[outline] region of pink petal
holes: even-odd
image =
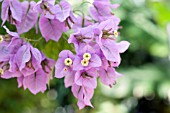
[[[116,20],[113,18],[109,19],[107,19],[107,20],[100,23],[99,28],[102,30],[110,30],[111,28],[111,31],[117,30],[118,29],[118,25],[120,21],[120,19]]]
[[[73,53],[69,50],[64,50],[60,52],[59,57],[67,58],[74,58],[74,57]],[[72,60],[73,60],[74,59],[72,59]]]
[[[2,25],[4,24],[8,17],[9,5],[9,1],[8,0],[4,0],[2,3],[2,4],[1,8],[2,6],[1,11],[1,19],[3,20]]]
[[[66,76],[65,75],[64,83],[66,88],[67,88],[73,85],[74,81],[74,74],[76,73],[71,72],[71,73]]]
[[[13,18],[18,21],[21,22],[23,12],[22,11],[22,7],[21,3],[17,0],[11,0],[10,4],[10,8],[12,15]]]
[[[73,62],[73,70],[80,70],[84,69],[84,68],[81,63],[81,60],[79,56],[76,56]]]
[[[24,78],[24,83],[29,90],[34,94],[37,94],[39,92],[44,92],[45,91],[47,87],[46,88],[46,84],[48,80],[48,78],[46,74],[43,70],[42,71],[41,69],[37,71],[36,74],[31,75]]]
[[[35,4],[36,3],[32,1],[30,4],[31,5],[29,11],[27,12],[29,4],[29,3],[25,1],[25,2],[22,3],[23,10],[23,14],[24,12],[23,18],[21,22],[17,22],[16,27],[19,34],[26,32],[27,32],[36,24],[38,17],[38,13],[35,12],[35,10],[34,12],[32,8]]]
[[[83,78],[82,73],[85,73],[81,71],[76,72],[75,77],[75,83],[78,85],[90,88],[94,88],[93,89],[97,87],[97,79],[96,81],[97,74],[96,70],[90,69],[92,70],[88,70],[86,73],[90,76],[92,77],[84,77]]]
[[[73,84],[71,90],[73,94],[77,99],[79,94],[79,93],[81,89],[81,86],[77,85],[78,84]]]
[[[88,66],[94,67],[98,67],[102,66],[102,62],[99,56],[95,54],[93,54],[91,59],[90,60],[90,65]]]
[[[103,69],[100,69],[99,71],[101,82],[106,85],[111,86],[114,84],[115,84],[116,78],[122,74],[118,74],[115,70],[114,68],[110,67],[109,66],[107,70]]]
[[[22,69],[21,71],[24,76],[27,76],[32,74],[38,70],[39,68],[43,68],[41,66],[42,57],[40,51],[38,49],[31,47],[31,63],[33,68],[31,68],[27,67],[27,66]]]
[[[45,0],[48,1],[49,4],[54,5],[56,0]]]
[[[15,58],[16,58],[17,65],[18,64],[20,72],[25,66],[27,61],[28,62],[31,58],[30,48],[28,46],[24,45],[17,51]]]
[[[56,14],[56,20],[57,18],[60,22],[64,22],[66,19],[66,18],[70,16],[71,8],[71,7],[69,3],[65,1],[61,1],[60,4],[55,6]]]
[[[83,109],[84,107],[89,106],[93,108],[93,106],[90,101],[91,100],[81,101],[83,100],[78,100],[77,104],[79,108],[79,110]]]
[[[122,53],[123,53],[129,48],[130,44],[130,43],[126,41],[122,41],[117,44],[119,52]]]
[[[116,45],[116,42],[108,40],[103,40],[102,42],[102,46],[101,44],[100,47],[103,53],[107,60],[114,62],[118,62],[118,64],[121,60],[120,56],[119,51]]]
[[[23,83],[23,81],[24,77],[22,76],[20,77],[18,77],[17,80],[18,84],[18,88],[22,87]]]
[[[16,77],[21,77],[23,75],[18,71],[14,72],[6,71],[5,72],[1,77],[5,79],[8,79]]]
[[[58,59],[55,65],[55,77],[57,78],[61,78],[65,76],[63,73],[61,73],[63,70],[65,66],[64,63],[64,59],[62,58],[58,58]]]
[[[82,86],[83,84],[83,80],[84,80],[82,76],[81,77],[82,71],[77,71],[75,74],[75,78],[74,82],[78,85]]]
[[[93,78],[89,79],[87,78],[83,80],[83,86],[91,88],[96,88],[97,86],[97,82],[96,78]]]
[[[55,19],[53,20],[51,20],[43,16],[41,16],[39,22],[39,24],[40,30],[43,36],[46,40],[47,42],[50,38],[51,39],[55,41],[58,41],[59,40],[61,36],[63,31],[64,31],[65,25],[66,24],[62,23]]]
[[[32,58],[33,56],[36,62],[36,64],[39,64],[40,65],[42,60],[42,56],[40,52],[37,48],[33,48],[31,45],[31,48]],[[33,64],[35,63],[34,61]]]

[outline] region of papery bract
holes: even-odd
[[[40,29],[42,35],[46,40],[47,41],[51,39],[55,41],[58,41],[60,38],[63,32],[64,31],[66,30],[65,25],[64,23],[59,21],[56,19],[49,19],[45,17],[42,15],[41,16],[39,21],[39,25]]]
[[[25,44],[27,45],[23,45],[17,52],[15,57],[16,59],[16,61],[20,71],[21,71],[24,76],[26,76],[30,75],[34,73],[40,68],[41,68],[41,64],[42,58],[41,54],[38,49],[34,48],[29,44]]]
[[[11,78],[18,77],[22,76],[21,72],[18,69],[18,67],[15,60],[15,55],[18,50],[22,45],[23,44],[23,40],[19,38],[19,35],[17,33],[9,31],[9,30],[5,25],[4,27],[5,29],[8,34],[4,35],[1,35],[1,37],[3,40],[4,41],[0,42],[0,67],[1,73],[0,71],[1,78],[9,79]]]
[[[42,59],[41,63],[42,69],[43,69],[45,73],[50,74],[52,74],[52,71],[54,67],[55,63],[55,61],[51,59],[46,57],[43,53],[41,53],[42,55]],[[49,78],[53,78],[51,77],[53,76],[49,77]]]
[[[43,68],[40,68],[35,72],[32,74],[27,76],[23,76],[17,77],[18,87],[22,87],[22,85],[24,89],[28,89],[27,88],[34,94],[37,94],[39,92],[44,92],[47,88],[47,86],[46,86],[49,82],[50,79],[52,79],[52,70],[54,66],[55,61],[51,59],[44,57],[46,56],[42,53],[41,52],[42,58],[41,67]]]
[[[114,68],[110,67],[108,67],[107,70],[101,68],[99,71],[99,75],[102,83],[111,87],[112,87],[113,84],[115,84],[117,78],[121,76],[121,74],[117,73]]]
[[[68,40],[68,43],[73,43],[75,47],[76,52],[79,50],[77,49],[81,47],[80,46],[82,43],[87,44],[93,41],[94,37],[94,31],[93,33],[94,26],[90,25],[90,26],[83,28],[79,29],[76,33],[71,34]]]
[[[120,54],[120,53],[125,52],[128,47],[129,47],[130,43],[126,41],[120,42],[122,43],[117,43],[115,39],[115,37],[113,33],[115,31],[118,29],[118,23],[117,23],[113,20],[109,19],[105,21],[104,21],[99,24],[97,28],[95,28],[94,32],[96,36],[96,41],[98,44],[103,53],[107,60],[117,63],[119,65],[121,61]]]
[[[86,87],[94,89],[97,87],[97,78],[98,74],[97,76],[97,70],[95,69],[91,69],[84,71],[85,70],[81,71],[77,71],[75,75],[75,84]]]
[[[18,87],[19,88],[23,86],[23,82],[24,76],[20,76],[22,77],[17,77]],[[25,87],[24,89],[26,89]]]
[[[46,90],[47,86],[46,85],[48,82],[48,77],[46,73],[41,69],[38,70],[33,74],[26,77],[24,77],[23,82],[24,87],[29,89],[33,94],[37,94],[39,92],[44,92]]]
[[[22,75],[20,71],[19,73],[19,71],[16,64],[15,63],[14,61],[13,63],[13,58],[11,58],[9,62],[0,62],[0,69],[2,69],[4,71],[2,75],[0,73],[1,77],[1,78],[8,79],[16,77],[21,77]]]
[[[69,3],[64,0],[62,0],[60,3],[55,6],[56,13],[55,16],[57,17],[54,17],[60,21],[60,22],[64,22],[70,15],[71,11],[71,7]]]
[[[82,86],[81,86],[74,84],[72,87],[72,91],[74,95],[78,100],[78,104],[77,102],[79,109],[83,109],[84,107],[89,106],[93,107],[93,106],[90,101],[90,100],[92,97],[94,93],[94,89]]]
[[[18,38],[12,37],[8,35],[7,35],[3,37],[7,39],[3,39],[5,40],[0,44],[0,61],[7,61],[8,60],[15,54],[22,44],[22,40]]]
[[[36,24],[38,17],[38,13],[33,10],[34,5],[35,7],[35,3],[36,2],[32,1],[30,3],[26,1],[22,3],[23,17],[21,21],[22,22],[17,22],[16,25],[17,30],[19,34],[26,32],[27,32]]]
[[[7,19],[11,24],[16,24],[17,21],[21,22],[22,16],[23,11],[22,13],[22,7],[20,2],[17,0],[4,0],[2,3],[1,20],[2,19],[3,20],[2,25],[4,24]]]
[[[120,5],[118,4],[114,4],[113,6],[110,2],[110,0],[105,0],[107,1],[101,0],[94,0],[93,4],[94,5],[90,7],[90,13],[92,17],[96,20],[100,22],[104,21],[110,18],[113,18],[119,20],[119,18],[114,15],[115,14],[112,14],[111,10],[116,8]]]
[[[1,37],[3,40],[0,44],[0,62],[3,61],[9,61],[11,57],[13,57],[15,53],[16,53],[23,43],[23,40],[19,38],[19,35],[17,33],[9,31],[9,29],[5,26],[3,27],[7,30],[5,31],[9,34],[3,35],[1,35]]]

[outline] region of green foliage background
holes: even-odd
[[[105,86],[98,82],[98,87],[95,92],[92,102],[95,108],[86,108],[80,111],[78,109],[76,105],[76,100],[73,96],[69,88],[67,90],[64,86],[63,79],[53,79],[50,83],[50,88],[44,94],[40,93],[36,95],[31,94],[27,89],[25,92],[23,88],[18,89],[16,79],[12,79],[8,80],[0,79],[0,113],[76,113],[145,113],[170,113],[170,60],[168,57],[170,54],[170,48],[167,41],[170,40],[170,36],[168,40],[168,35],[167,27],[170,22],[170,0],[113,0],[112,3],[120,3],[121,6],[117,9],[113,11],[122,21],[120,25],[124,28],[120,30],[121,34],[120,40],[128,40],[131,44],[130,48],[126,53],[122,54],[122,63],[118,69],[119,72],[124,74],[124,76],[120,78],[115,86],[111,89]],[[31,29],[28,33],[22,34],[22,37],[31,39],[40,40],[37,42],[29,42],[42,51],[50,58],[57,60],[59,52],[64,49],[68,49],[74,52],[73,45],[69,45],[66,40],[69,36],[69,33],[65,33],[59,41],[59,42],[50,41],[47,43],[41,36],[41,34],[36,34],[35,29]],[[87,9],[90,4],[85,4],[79,7],[82,0],[79,1],[75,0],[67,0],[72,4],[74,9],[78,9],[88,13]],[[16,30],[14,26],[6,22],[6,26],[11,29],[10,30],[14,31]],[[5,35],[5,30],[2,28],[0,28],[0,33]],[[0,23],[2,22],[0,19]]]

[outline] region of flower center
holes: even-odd
[[[82,73],[82,77],[85,78],[93,78],[93,76],[92,76],[85,72],[86,73]]]
[[[67,71],[68,70],[66,66],[64,69],[64,71]]]
[[[1,67],[0,69],[0,75],[3,75],[4,73],[4,71]]]
[[[43,2],[40,4],[40,8],[44,10],[44,15],[48,14],[46,13],[48,12],[52,15],[54,15],[51,11],[49,7],[48,2]]]
[[[90,61],[84,59],[82,60],[81,61],[82,66],[88,66],[89,62]]]
[[[91,54],[89,53],[84,53],[83,58],[85,60],[90,60],[91,58]]]
[[[67,66],[71,66],[72,64],[72,60],[70,58],[66,58],[64,61],[65,65]]]
[[[3,38],[1,34],[0,37],[0,43],[3,42]]]
[[[28,68],[32,68],[34,71],[35,69],[32,63],[32,59],[30,59],[27,63],[26,61],[26,65]]]
[[[117,37],[118,37],[119,34],[117,30],[114,31],[114,36]]]

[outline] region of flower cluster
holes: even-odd
[[[65,77],[64,82],[66,87],[72,86],[72,91],[74,95],[78,100],[78,105],[80,110],[86,106],[90,106],[93,107],[90,101],[93,95],[94,90],[97,86],[97,78],[100,77],[102,83],[111,87],[115,84],[117,78],[122,75],[116,72],[115,68],[119,66],[121,61],[120,54],[121,53],[125,52],[128,48],[130,44],[126,41],[122,41],[117,44],[116,39],[120,33],[118,32],[120,19],[111,13],[111,9],[119,6],[117,5],[111,5],[109,1],[100,0],[95,0],[92,7],[90,7],[90,13],[92,18],[98,23],[89,24],[87,19],[87,25],[85,22],[82,29],[81,24],[77,24],[74,28],[75,33],[71,34],[69,40],[68,38],[68,43],[73,43],[76,51],[76,55],[69,51],[65,50],[60,53],[59,58],[55,66],[55,77],[60,78]],[[81,21],[83,20],[78,20]],[[80,23],[82,22],[77,22]]]
[[[0,74],[1,78],[8,79],[13,78],[17,78],[18,83],[18,87],[22,87],[23,85],[24,89],[28,89],[27,88],[34,94],[35,94],[39,92],[43,92],[47,89],[46,84],[48,84],[48,81],[51,77],[51,71],[55,63],[52,59],[46,58],[44,54],[37,49],[35,48],[29,43],[20,38],[18,34],[14,32],[11,32],[4,26],[8,34],[6,35],[0,35],[0,40],[1,38],[0,45]]]
[[[17,78],[18,86],[27,89],[27,88],[34,94],[39,92],[43,92],[47,89],[46,86],[48,82],[52,77],[52,71],[55,67],[55,77],[60,78],[65,77],[64,82],[66,87],[71,87],[73,94],[78,100],[78,105],[79,109],[89,106],[93,107],[90,101],[93,98],[94,90],[97,86],[97,78],[99,77],[102,83],[111,87],[115,84],[117,78],[121,76],[121,73],[116,72],[115,68],[119,66],[121,62],[120,54],[126,51],[129,47],[130,43],[126,41],[117,42],[116,40],[120,33],[118,32],[119,28],[120,19],[111,12],[119,6],[119,4],[112,5],[109,0],[94,0],[93,4],[89,8],[89,15],[85,15],[79,16],[74,16],[71,6],[66,0],[62,0],[57,4],[54,2],[57,0],[41,0],[37,3],[33,1],[29,2],[28,1],[20,2],[17,0],[3,0],[2,5],[1,20],[2,18],[2,26],[7,21],[12,24],[16,26],[17,32],[11,32],[5,27],[7,35],[0,35],[0,72],[1,78],[9,79],[10,78]],[[44,54],[39,50],[35,48],[28,42],[19,36],[19,35],[28,31],[34,27],[38,33],[38,27],[42,35],[48,43],[48,40],[53,40],[57,42],[62,36],[63,32],[67,32],[70,28],[74,32],[69,36],[68,43],[73,43],[75,48],[75,54],[68,50],[64,50],[60,52],[59,57],[56,63],[52,59],[46,58]]]
[[[116,78],[117,78],[122,75],[117,72],[116,72],[115,68],[118,67],[121,61],[120,54],[121,53],[125,52],[129,46],[129,42],[125,41],[122,41],[118,43],[115,40],[118,34],[117,30],[118,28],[117,24],[111,19],[99,23],[98,25],[91,25],[78,30],[78,31],[70,35],[68,42],[74,44],[76,52],[76,56],[71,52],[67,50],[62,51],[59,55],[59,58],[55,66],[55,77],[59,78],[64,77],[65,77],[64,83],[65,82],[66,87],[72,86],[72,91],[74,95],[78,100],[78,105],[80,109],[84,108],[86,106],[92,106],[90,102],[91,97],[92,98],[94,90],[97,86],[97,77],[100,77],[102,83],[111,87],[116,82]]]

